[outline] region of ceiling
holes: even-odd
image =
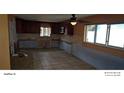
[[[57,22],[66,20],[70,19],[71,15],[72,14],[16,14],[15,16],[19,18],[21,18],[27,20],[39,21],[50,22]],[[92,15],[90,14],[76,14],[77,19],[83,18],[84,17]]]

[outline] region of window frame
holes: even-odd
[[[86,24],[84,28],[84,42],[87,43],[88,43],[100,46],[105,47],[111,48],[115,49],[124,50],[124,47],[120,47],[109,45],[109,41],[110,35],[111,25],[116,24],[124,24],[124,23],[114,23],[108,24],[104,23],[100,23],[100,24]],[[107,26],[106,36],[105,40],[105,44],[99,43],[96,42],[97,32],[97,27],[98,25],[102,25],[102,24],[106,24]],[[92,43],[93,42],[89,42],[86,40],[87,36],[87,27],[86,26],[88,25],[96,25],[95,30],[94,38],[94,42]]]
[[[115,46],[113,45],[109,45],[109,44],[108,42],[108,46],[113,47],[120,49],[123,49],[124,51],[124,46],[122,47]],[[115,24],[119,25],[120,24],[124,24],[124,23],[112,23],[114,24],[110,24],[110,29],[111,29],[111,25]],[[109,32],[109,36],[110,38],[110,33],[111,31]],[[108,41],[109,43],[109,40]]]
[[[105,40],[105,44],[96,42],[97,34],[98,28],[97,30],[98,25],[105,25],[103,24],[96,24],[96,33],[95,40],[95,44],[105,46],[107,46],[106,43],[107,43],[107,39],[108,35],[107,36],[108,30],[108,24],[104,24],[107,25],[106,33]]]
[[[87,42],[87,31],[87,25],[95,25],[95,29],[94,36],[94,40],[92,41],[95,41],[96,27],[96,24],[87,24],[85,28],[84,26],[85,30],[85,34],[86,36],[84,36],[85,38],[85,42]],[[89,42],[87,43],[95,44],[95,42]]]
[[[49,37],[51,36],[51,27],[45,27],[41,26],[40,29],[40,37]],[[46,32],[46,30],[49,31],[50,31],[50,35],[48,31],[47,36],[45,31],[44,33],[44,28]],[[43,28],[43,36],[41,34],[41,30],[42,32],[41,28]]]

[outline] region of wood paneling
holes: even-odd
[[[74,36],[76,36],[72,39],[77,40],[75,39],[80,40],[76,42],[80,43],[81,42],[83,42],[83,44],[83,46],[90,48],[92,48],[103,52],[110,53],[110,54],[122,57],[124,57],[124,50],[122,50],[114,48],[106,47],[102,46],[89,43],[85,43],[84,40],[83,35],[84,37],[84,26],[86,26],[82,23],[79,23],[76,27],[75,25],[75,30],[74,34],[75,32]],[[86,20],[92,23],[89,24],[93,24],[96,23],[94,24],[101,23],[109,23],[107,24],[112,23],[124,23],[124,14],[98,14],[100,15],[95,15],[83,18],[82,20]],[[77,37],[80,38],[82,38],[82,40],[81,39],[77,39]],[[82,24],[82,28],[81,26]]]
[[[51,27],[52,29],[52,34],[60,34],[60,23],[53,23]]]
[[[68,22],[67,29],[67,34],[69,35],[73,35],[74,31],[74,26],[73,26],[69,23]]]
[[[66,28],[64,29],[67,29],[67,34],[69,35],[73,35],[74,29],[74,28],[70,23],[62,22],[54,23],[56,22],[45,22],[33,21],[25,20],[18,18],[16,18],[16,29],[17,33],[40,33],[40,28],[41,26],[46,27],[51,27],[52,31],[52,34],[61,34],[61,28],[62,26]]]
[[[74,29],[73,42],[76,43],[82,44],[84,36],[83,34],[84,34],[83,28],[84,30],[84,25],[79,23],[77,23],[77,24],[74,28]]]
[[[83,18],[82,20],[89,21],[89,24],[98,23],[124,23],[124,14],[97,14],[99,15],[95,15]]]
[[[17,33],[40,33],[40,26],[41,26],[40,22],[30,21],[23,20],[21,19],[16,19],[16,27]]]
[[[67,35],[73,35],[74,33],[74,25],[73,27],[70,23],[66,22],[60,22],[60,26],[58,27],[64,27],[65,29],[66,31],[67,29]]]
[[[109,53],[116,56],[123,57],[124,57],[124,51],[119,49],[107,47],[98,45],[96,45],[88,43],[83,43],[83,46],[86,47],[91,48],[104,52]]]
[[[23,21],[20,19],[16,19],[16,32],[19,33],[23,33]]]

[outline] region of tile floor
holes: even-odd
[[[67,53],[62,50],[58,49],[26,49],[22,51],[24,51],[29,55],[26,57],[22,56],[18,57],[13,57],[11,61],[11,68],[15,70],[92,70],[96,69],[92,66],[83,61],[82,61],[79,59],[75,57],[70,54]]]

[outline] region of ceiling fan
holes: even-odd
[[[74,26],[75,24],[76,26],[77,22],[84,23],[91,23],[89,21],[81,20],[77,19],[76,15],[74,14],[73,13],[70,19],[70,24]]]
[[[77,18],[74,13],[73,15],[72,13],[72,17],[70,18],[70,22],[72,25],[76,25],[77,23]]]

